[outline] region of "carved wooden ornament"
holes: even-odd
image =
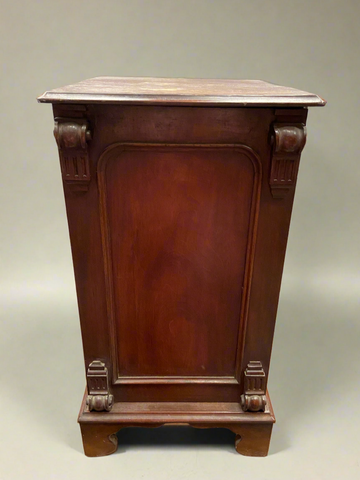
[[[87,143],[91,138],[91,134],[89,129],[88,122],[84,119],[71,119],[55,118],[54,134],[59,150],[61,169],[64,182],[75,192],[87,192],[90,181],[90,173],[88,152],[87,147]]]
[[[265,410],[266,402],[265,389],[266,381],[266,377],[260,361],[250,361],[244,373],[245,379],[245,393],[241,397],[241,405],[243,410],[256,412]]]
[[[288,126],[280,124],[275,124],[274,126],[272,163],[271,164],[270,180],[269,182],[273,198],[281,199],[285,197],[289,190],[295,186],[298,171],[301,152],[305,145],[306,141],[306,127],[301,124]]]
[[[86,402],[90,411],[94,410],[97,411],[110,411],[113,405],[114,399],[110,392],[109,388],[108,371],[104,363],[99,360],[94,360],[89,366],[87,372],[87,376],[88,394]]]

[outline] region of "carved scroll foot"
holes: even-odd
[[[97,457],[109,455],[117,451],[118,444],[118,439],[116,435],[117,431],[122,427],[110,424],[103,425],[95,424],[80,424],[82,436],[84,452],[87,457]]]
[[[265,393],[266,385],[266,376],[260,361],[250,361],[244,373],[244,383],[245,391],[240,400],[243,411],[250,411],[255,412],[264,411],[267,402]]]
[[[253,412],[264,411],[266,406],[266,396],[264,395],[247,395],[245,394],[241,396],[241,405],[244,412],[249,411]]]
[[[87,405],[89,409],[89,411],[110,411],[113,405],[114,401],[113,395],[88,395],[86,402]]]
[[[263,457],[268,455],[269,448],[273,424],[251,424],[249,425],[242,425],[237,434],[235,440],[235,448],[238,453],[247,456],[252,456]]]
[[[89,366],[87,371],[88,395],[86,401],[89,411],[111,411],[114,402],[114,398],[112,394],[110,394],[109,387],[109,379],[108,370],[103,362],[99,360],[94,360]]]

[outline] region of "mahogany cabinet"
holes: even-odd
[[[310,93],[257,81],[98,77],[45,93],[37,100],[53,104],[56,141],[58,145],[73,257],[83,344],[87,385],[79,416],[85,452],[89,457],[113,453],[117,447],[116,431],[129,426],[190,425],[194,427],[225,427],[236,433],[236,450],[244,455],[263,456],[267,454],[274,417],[267,389],[270,356],[288,232],[301,151],[305,145],[307,106],[324,106],[326,101]]]

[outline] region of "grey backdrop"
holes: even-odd
[[[0,340],[1,412],[0,479],[79,479],[83,478],[218,479],[228,477],[248,479],[356,478],[359,471],[360,420],[358,403],[360,398],[359,317],[359,233],[360,181],[358,112],[359,108],[360,4],[358,0],[251,1],[171,0],[111,0],[11,1],[1,1],[1,195],[1,335]],[[197,430],[181,433],[134,432],[121,434],[119,453],[108,458],[90,459],[84,457],[76,417],[85,384],[73,275],[57,150],[52,134],[52,107],[36,103],[35,97],[46,90],[99,75],[208,77],[261,79],[313,92],[328,100],[327,107],[309,109],[308,142],[302,155],[279,308],[269,386],[277,419],[269,455],[266,459],[252,459],[233,454],[233,438],[226,433],[205,435]]]

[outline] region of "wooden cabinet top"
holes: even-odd
[[[140,77],[115,77],[105,76],[85,80],[75,84],[52,90],[46,92],[38,98],[38,102],[49,103],[76,103],[139,104],[182,105],[223,105],[248,107],[291,107],[324,106],[326,101],[314,94],[292,88],[277,85],[258,80],[162,78]]]

